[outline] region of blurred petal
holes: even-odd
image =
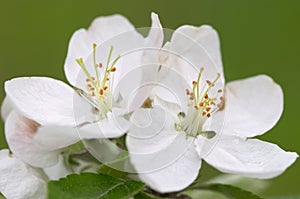
[[[10,155],[8,150],[5,149],[0,151],[0,192],[8,199],[22,199],[26,198],[45,199],[47,198],[47,184],[38,170],[33,168],[15,157]]]
[[[242,138],[234,136],[222,136],[212,150],[207,154],[202,157],[209,164],[213,166],[219,170],[226,173],[236,174],[254,178],[264,179],[273,178],[279,175],[285,171],[289,166],[294,163],[298,156],[295,152],[286,152],[276,145],[266,142],[255,139],[251,139],[245,140]],[[201,151],[201,145],[198,141],[198,153],[200,150],[200,155],[202,156]]]
[[[12,112],[8,117],[5,124],[5,132],[7,141],[10,148],[14,155],[25,162],[33,166],[38,167],[42,167],[42,168],[51,166],[56,164],[58,160],[59,151],[52,151],[46,150],[40,147],[38,143],[34,142],[34,137],[38,131],[39,125],[35,122],[22,116],[17,114],[16,112]]]
[[[224,116],[221,114],[216,114],[212,124],[212,130],[222,127],[222,134],[233,135],[244,137],[252,137],[263,134],[272,128],[279,120],[283,111],[283,93],[281,87],[277,84],[269,77],[265,75],[260,75],[245,79],[231,82],[226,85],[225,96],[225,101]]]
[[[5,90],[7,95],[15,106],[24,116],[33,120],[42,125],[63,125],[61,126],[75,125],[74,112],[74,107],[73,98],[77,95],[71,87],[61,81],[50,78],[44,77],[23,77],[21,78],[16,78],[6,82],[5,85]]]
[[[10,99],[6,96],[4,99],[3,103],[2,101],[1,110],[1,115],[3,120],[5,121],[9,114],[13,109],[13,105]]]

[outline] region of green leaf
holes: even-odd
[[[5,198],[2,194],[1,192],[0,194],[0,199],[5,199]]]
[[[58,181],[50,181],[48,185],[49,192],[48,197],[50,199],[103,199],[101,198],[110,199],[127,199],[132,197],[138,193],[143,189],[145,185],[141,182],[132,180],[125,180],[102,174],[84,173],[80,174],[72,174]]]
[[[106,174],[109,175],[113,177],[125,179],[126,178],[128,174],[125,172],[117,170],[106,165],[101,165],[101,166],[98,171],[98,172],[102,174]]]
[[[256,195],[248,191],[235,187],[230,185],[220,184],[209,184],[207,185],[200,185],[193,187],[189,188],[192,189],[198,189],[202,190],[213,191],[218,192],[226,196],[227,198],[232,199],[262,199],[262,197]]]

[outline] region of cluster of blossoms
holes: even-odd
[[[283,94],[281,88],[269,76],[261,75],[225,84],[218,35],[212,27],[206,25],[198,27],[184,25],[174,31],[170,40],[164,43],[164,33],[157,15],[151,14],[152,24],[146,37],[139,33],[126,18],[116,15],[96,18],[88,30],[82,29],[75,32],[71,38],[64,68],[70,86],[61,81],[46,77],[26,77],[16,78],[5,82],[6,97],[2,105],[2,116],[5,122],[5,134],[11,153],[6,149],[0,151],[0,192],[9,199],[34,198],[47,198],[47,181],[60,178],[72,173],[90,171],[97,167],[97,163],[80,161],[81,168],[74,168],[67,162],[73,152],[77,154],[87,154],[83,146],[79,152],[73,149],[85,140],[96,140],[100,145],[105,140],[113,143],[121,137],[125,138],[126,147],[130,160],[123,166],[132,167],[137,177],[155,191],[162,193],[184,190],[198,177],[202,159],[222,172],[264,179],[276,177],[286,170],[298,157],[296,153],[284,151],[276,145],[253,138],[270,130],[278,122],[283,110]],[[107,153],[103,147],[101,153]]]

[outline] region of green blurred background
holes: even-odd
[[[263,73],[272,76],[283,88],[285,95],[285,108],[283,116],[277,126],[261,138],[278,144],[284,149],[300,153],[300,134],[299,130],[300,106],[300,93],[298,80],[300,80],[300,4],[299,0],[207,0],[184,0],[180,1],[170,0],[113,0],[109,1],[93,0],[53,0],[49,1],[27,0],[19,0],[7,1],[1,0],[0,23],[0,81],[2,85],[4,81],[18,76],[31,76],[35,75],[48,76],[64,80],[63,65],[69,39],[75,30],[82,27],[87,27],[96,16],[120,13],[128,17],[136,27],[150,26],[150,12],[154,11],[158,13],[164,27],[173,29],[183,24],[191,24],[195,25],[210,24],[217,29],[221,37],[222,51],[226,77],[228,81]],[[298,161],[281,176],[270,181],[273,185],[264,193],[269,196],[291,195],[300,194],[300,162]],[[3,123],[0,122],[0,143],[1,149],[5,147],[3,132]],[[0,101],[4,98],[5,94],[2,86],[0,90]],[[262,98],[262,106],[257,109],[258,113],[266,102]]]

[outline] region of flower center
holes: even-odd
[[[185,131],[187,135],[195,137],[201,135],[205,137],[210,138],[214,137],[216,133],[213,131],[204,131],[202,128],[207,119],[211,117],[213,113],[214,113],[223,108],[225,101],[223,94],[223,90],[219,88],[214,96],[210,96],[209,92],[214,88],[216,84],[220,77],[220,74],[218,73],[216,78],[212,81],[208,80],[204,81],[206,82],[201,90],[200,83],[201,77],[204,69],[201,67],[197,80],[192,82],[192,90],[186,89],[186,93],[189,99],[187,115],[181,111],[178,115],[179,122],[175,124],[175,129],[179,131]]]
[[[100,120],[106,118],[108,112],[111,112],[114,101],[112,95],[112,90],[111,81],[112,75],[116,70],[115,66],[121,55],[118,55],[111,63],[111,57],[113,50],[113,46],[111,46],[109,52],[106,65],[104,67],[102,63],[98,63],[96,59],[96,51],[97,45],[93,43],[93,62],[94,66],[93,67],[95,72],[95,76],[92,76],[88,70],[82,58],[76,59],[76,61],[83,71],[86,77],[86,86],[87,94],[80,89],[76,90],[78,94],[85,98],[95,109],[98,114]]]

